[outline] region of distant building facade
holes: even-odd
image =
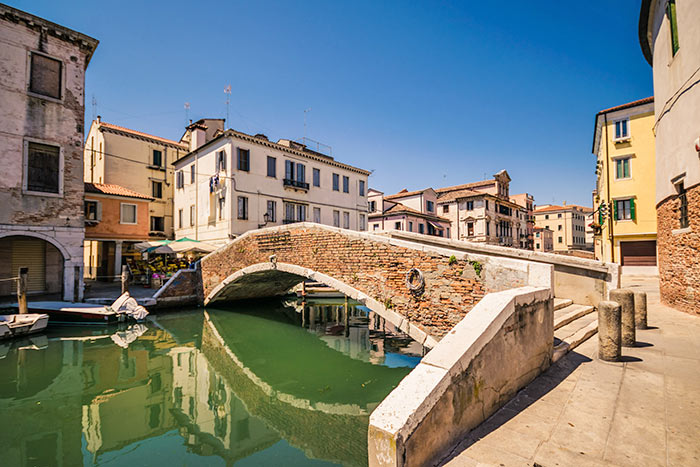
[[[533,227],[534,243],[534,251],[545,252],[549,252],[553,251],[553,232],[549,228],[537,227]]]
[[[533,196],[528,193],[520,193],[522,194],[511,195],[510,200],[522,207],[525,208],[525,214],[527,222],[526,225],[526,236],[527,234],[525,249],[534,249],[534,238],[533,234],[534,230],[534,211],[535,201]]]
[[[439,211],[440,215],[449,219],[451,223],[451,239],[473,241],[525,249],[529,248],[528,241],[527,208],[511,201],[509,193],[509,184],[511,180],[507,172],[503,170],[494,175],[493,179],[437,189]]]
[[[599,207],[603,203],[609,207],[607,216],[597,214],[593,220],[600,233],[595,238],[595,256],[598,260],[618,263],[624,266],[657,266],[657,224],[655,204],[655,149],[653,128],[655,121],[653,96],[601,111],[596,115],[593,142],[593,153],[596,157],[597,176],[594,194],[594,210],[599,213]]]
[[[640,11],[639,32],[641,47],[646,59],[653,67],[655,102],[656,207],[657,213],[658,264],[662,301],[690,313],[697,313],[700,308],[700,191],[700,84],[697,73],[700,66],[700,2],[689,0],[643,0]]]
[[[371,189],[368,197],[370,230],[375,231],[398,230],[443,237],[450,237],[450,221],[438,215],[437,194],[431,187],[423,190],[412,191],[404,190],[393,195],[386,196],[378,190]]]
[[[153,198],[117,185],[94,183],[85,183],[85,235],[84,252],[85,264],[84,277],[92,279],[117,280],[120,273],[124,255],[140,258],[140,254],[132,247],[136,243],[149,240],[149,230],[150,224],[149,205]]]
[[[546,205],[536,207],[534,211],[535,223],[535,227],[546,228],[552,231],[553,239],[553,251],[586,250],[586,219],[590,212],[590,208],[584,208],[574,205]]]
[[[181,142],[189,144],[189,151],[173,162],[175,171],[174,198],[175,238],[185,237],[217,244],[223,244],[249,230],[269,226],[306,221],[355,230],[367,230],[367,182],[370,172],[338,161],[332,157],[312,150],[297,142],[284,139],[272,143],[264,134],[250,135],[233,130],[211,129],[219,124],[210,120],[201,120],[190,125]]]
[[[83,205],[82,141],[83,137],[85,72],[98,43],[96,39],[0,3],[0,49],[2,53],[0,80],[0,151],[3,176],[0,185],[0,278],[16,277],[20,267],[29,267],[28,290],[31,294],[54,294],[65,301],[82,299],[83,243],[84,234]],[[0,282],[0,295],[12,295],[16,289],[14,281]]]

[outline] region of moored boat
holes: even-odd
[[[29,334],[39,332],[45,329],[48,323],[49,317],[47,314],[35,313],[21,314],[0,315],[0,339],[23,336]]]

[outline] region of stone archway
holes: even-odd
[[[17,277],[19,268],[24,267],[29,268],[28,285],[28,294],[46,294],[61,299],[64,291],[64,280],[67,257],[65,248],[53,239],[33,232],[0,233],[0,279]],[[14,281],[0,281],[0,296],[13,296],[16,292],[16,286]]]

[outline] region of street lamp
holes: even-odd
[[[260,224],[258,224],[258,229],[260,229],[266,226],[266,225],[270,220],[270,216],[268,212],[265,212],[263,216],[264,223]]]

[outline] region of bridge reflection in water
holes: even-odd
[[[197,464],[302,465],[363,465],[367,463],[366,437],[369,413],[419,361],[423,350],[407,338],[385,334],[387,325],[367,310],[352,304],[346,308],[342,302],[269,304],[237,305],[235,310],[211,310],[158,316],[128,348],[121,348],[110,339],[113,329],[96,336],[90,330],[66,331],[0,345],[0,440],[4,449],[2,465],[76,465],[127,464],[170,465]]]

